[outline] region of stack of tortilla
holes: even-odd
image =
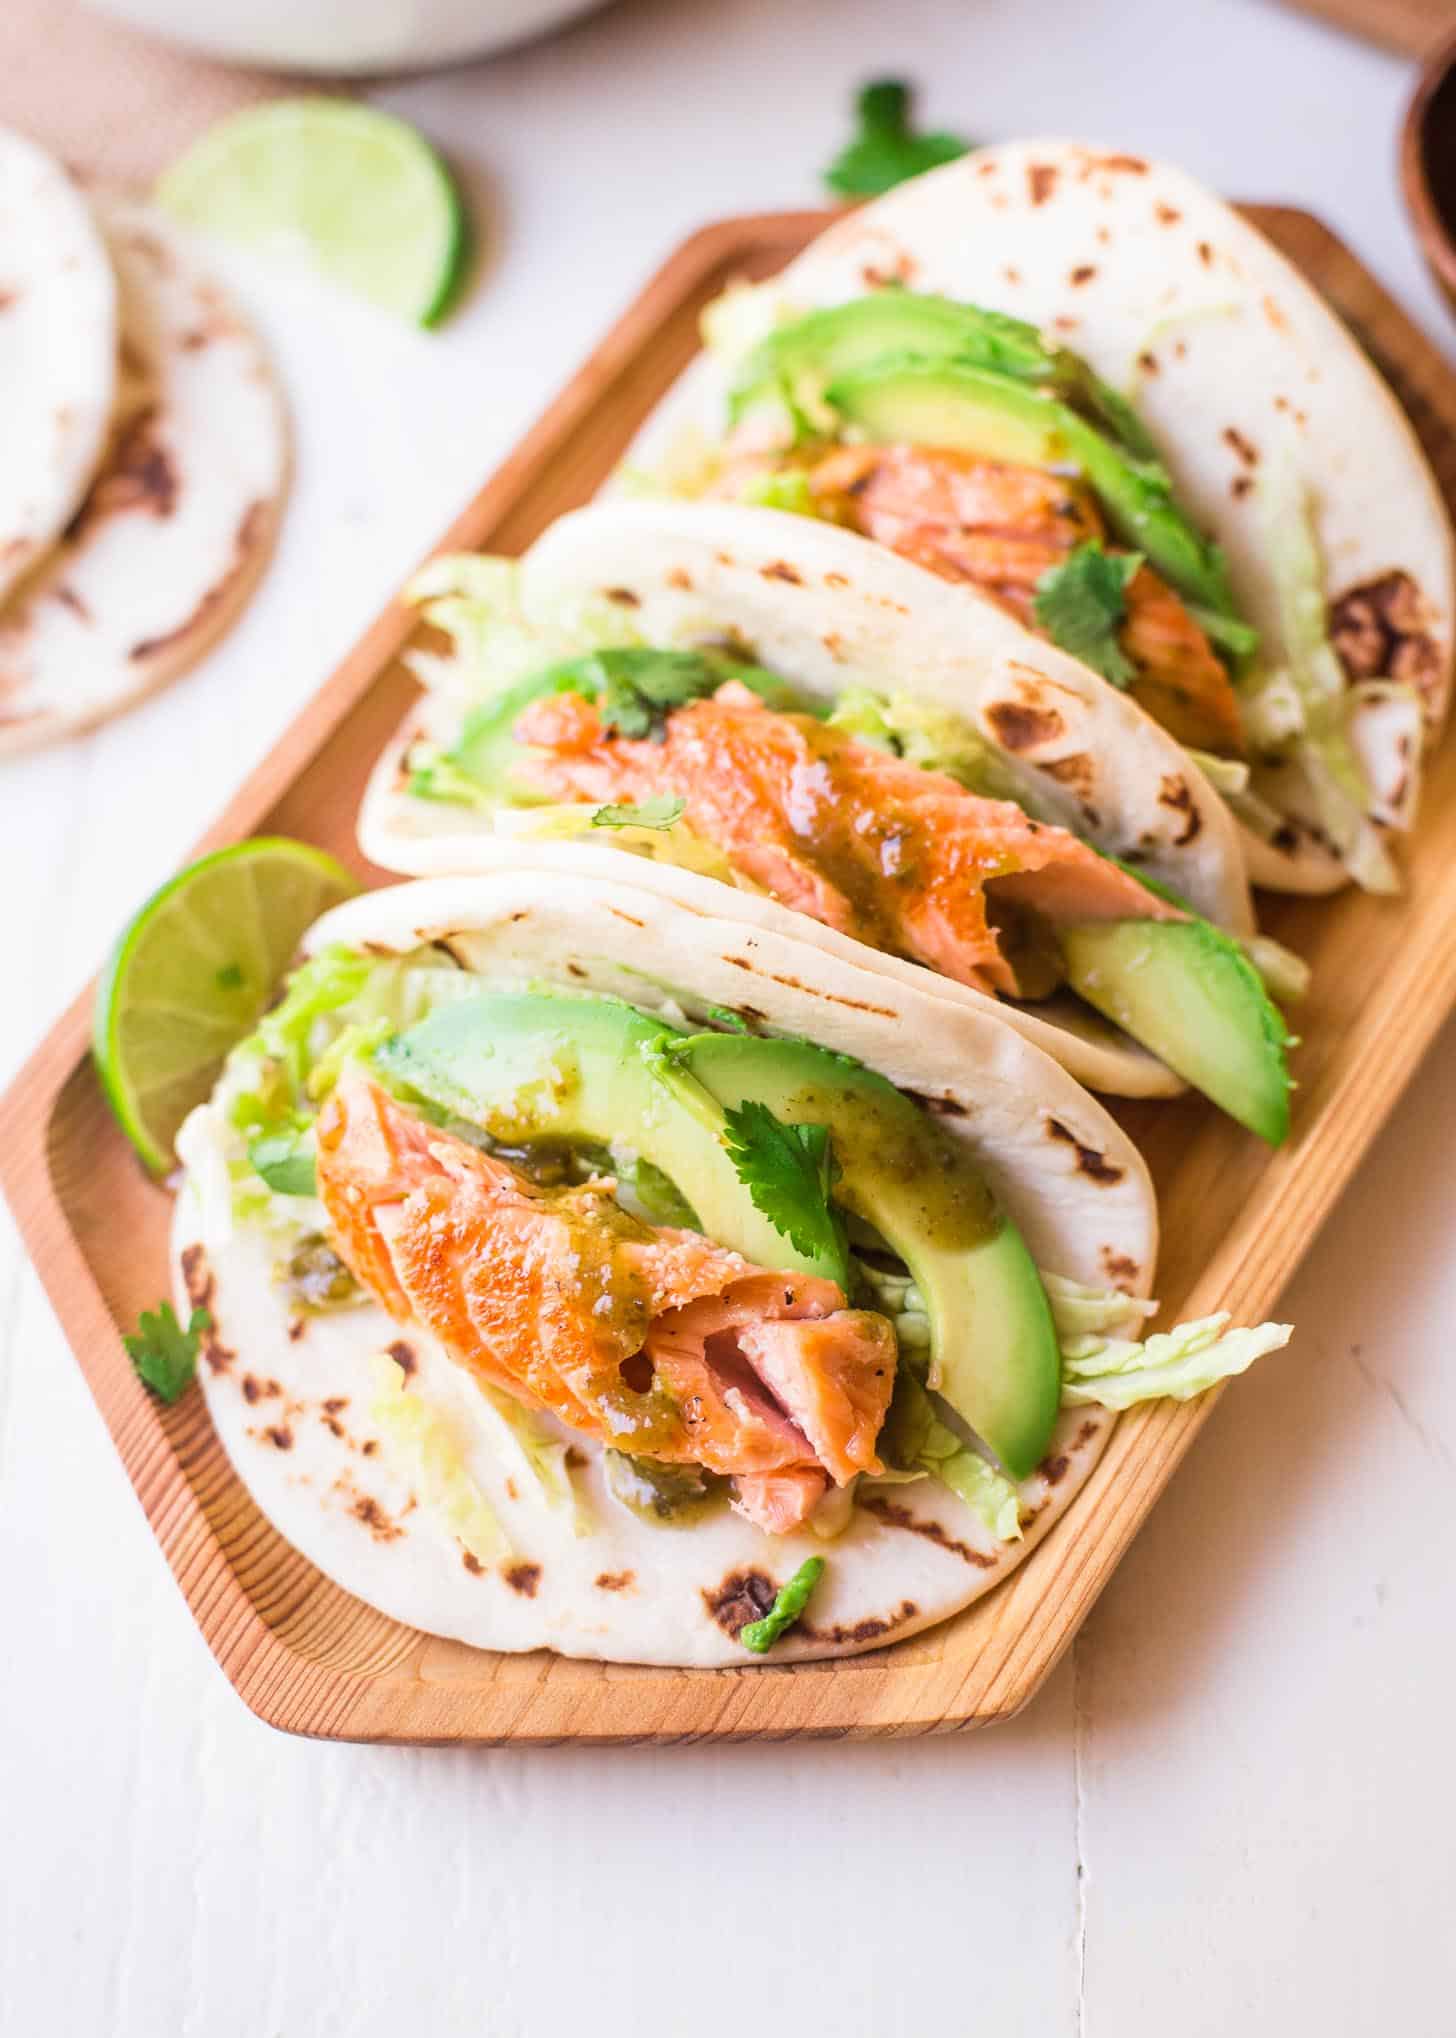
[[[24,749],[91,726],[162,685],[194,663],[238,614],[268,558],[287,483],[286,422],[272,370],[257,337],[175,227],[144,206],[81,193],[63,169],[30,142],[0,130],[0,569],[0,752]]]

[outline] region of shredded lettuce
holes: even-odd
[[[408,1386],[404,1369],[382,1352],[372,1359],[369,1372],[374,1390],[369,1413],[379,1428],[387,1459],[400,1476],[410,1482],[422,1504],[439,1517],[474,1562],[484,1566],[509,1553],[509,1544],[497,1517],[466,1468],[465,1450],[449,1419]]]
[[[1357,704],[1329,636],[1325,576],[1307,490],[1291,455],[1266,461],[1257,484],[1268,557],[1276,586],[1284,663],[1252,677],[1241,693],[1246,728],[1255,751],[1277,762],[1283,797],[1276,804],[1311,822],[1359,885],[1376,893],[1399,891],[1399,873],[1370,814],[1371,792],[1351,738],[1351,716]]]
[[[520,1463],[550,1508],[569,1514],[576,1537],[584,1537],[592,1532],[591,1515],[571,1476],[568,1444],[549,1435],[531,1412],[504,1391],[479,1382],[479,1390],[502,1427]]]
[[[1237,794],[1246,790],[1250,777],[1250,767],[1242,761],[1226,758],[1188,747],[1185,753],[1213,788],[1222,795]]]
[[[838,699],[827,723],[922,768],[941,772],[980,797],[1015,800],[1036,818],[1056,818],[1049,813],[1038,813],[1036,802],[1005,761],[964,716],[899,694],[885,695],[863,687],[847,689]]]
[[[933,1396],[907,1367],[899,1368],[891,1407],[880,1435],[879,1452],[888,1469],[876,1482],[891,1485],[929,1476],[938,1478],[969,1506],[990,1534],[1003,1543],[1021,1538],[1017,1487],[981,1454],[970,1447],[939,1417]]]
[[[1069,1340],[1110,1333],[1135,1318],[1150,1319],[1157,1314],[1158,1304],[1154,1301],[1134,1297],[1115,1289],[1097,1289],[1058,1275],[1042,1273],[1042,1283],[1049,1302],[1059,1340],[1064,1347]]]
[[[790,467],[753,474],[739,491],[739,500],[749,505],[770,508],[827,521],[835,520],[815,496],[807,474],[801,469]]]
[[[1257,1358],[1287,1345],[1294,1327],[1276,1323],[1229,1329],[1230,1316],[1225,1312],[1196,1320],[1138,1342],[1092,1335],[1074,1338],[1063,1344],[1063,1405],[1097,1405],[1120,1411],[1147,1400],[1168,1398],[1186,1402],[1219,1382],[1244,1372]]]
[[[596,650],[628,646],[639,641],[628,612],[600,599],[582,603],[549,624],[527,618],[521,607],[518,562],[485,555],[453,554],[433,559],[411,582],[405,597],[420,608],[424,620],[448,638],[448,655],[424,649],[411,653],[408,661],[417,678],[431,691],[465,707],[502,693],[556,662]],[[427,754],[417,768],[427,773],[437,761]]]
[[[668,827],[614,824],[609,835],[595,827],[595,814],[601,810],[588,804],[567,803],[517,809],[501,808],[494,815],[494,832],[505,837],[544,841],[586,838],[650,860],[672,865],[747,889],[721,851],[698,836],[685,821],[678,820]]]

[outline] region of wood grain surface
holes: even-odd
[[[324,1580],[269,1527],[232,1473],[197,1395],[166,1411],[134,1379],[118,1337],[166,1285],[167,1194],[144,1179],[108,1115],[86,1057],[88,998],[66,1013],[0,1105],[0,1173],[31,1252],[150,1521],[209,1647],[250,1708],[293,1733],[367,1740],[524,1742],[922,1734],[997,1721],[1023,1706],[1056,1662],[1214,1404],[1154,1405],[1123,1419],[1087,1490],[1044,1545],[998,1591],[932,1633],[844,1663],[682,1673],[491,1654],[424,1636],[372,1612]],[[1402,900],[1272,901],[1269,929],[1311,960],[1315,988],[1301,1011],[1294,1138],[1273,1156],[1198,1099],[1122,1111],[1148,1154],[1161,1195],[1165,1239],[1158,1289],[1171,1314],[1267,1315],[1456,998],[1456,749],[1435,759]],[[694,350],[698,309],[732,277],[772,274],[824,221],[798,212],[730,220],[696,235],[674,256],[443,539],[441,548],[519,549],[556,514],[592,494],[653,402]],[[369,877],[353,846],[353,818],[365,775],[412,689],[399,660],[413,623],[393,601],[208,833],[199,849],[256,832],[289,832],[328,846]],[[1350,319],[1404,399],[1451,500],[1456,501],[1456,394],[1439,357],[1346,250],[1310,215],[1260,206],[1251,215]]]

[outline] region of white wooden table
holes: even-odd
[[[1455,1083],[1449,1031],[1287,1300],[1298,1344],[1234,1389],[1050,1686],[1021,1720],[978,1738],[908,1744],[526,1754],[351,1748],[279,1738],[244,1711],[200,1644],[6,1219],[0,1216],[0,2028],[7,2038],[385,2038],[385,2034],[736,2033],[749,2027],[873,2038],[930,2030],[1120,2038],[1448,2032],[1456,2022],[1456,1785],[1450,1748],[1456,1453]],[[1456,336],[1421,273],[1397,203],[1392,152],[1407,67],[1255,0],[782,0],[636,0],[548,46],[384,94],[457,152],[491,218],[484,283],[442,336],[418,337],[271,279],[242,275],[273,336],[297,415],[299,481],[279,562],[246,621],[202,673],[94,739],[0,770],[0,1078],[94,967],[115,925],[176,860],[393,586],[664,253],[710,215],[811,201],[856,80],[904,70],[926,82],[928,115],[983,135],[1076,131],[1178,158],[1235,193],[1318,208],[1444,342]]]

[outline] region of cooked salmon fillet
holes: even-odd
[[[948,776],[909,764],[810,716],[770,709],[747,688],[731,680],[714,695],[671,712],[659,741],[615,737],[586,698],[569,693],[533,702],[516,724],[516,737],[532,749],[520,772],[553,799],[632,802],[671,793],[685,800],[684,819],[697,834],[720,847],[743,875],[804,914],[884,951],[905,955],[969,986],[1014,996],[1022,988],[987,906],[1001,916],[1026,907],[1054,923],[1109,919],[1175,919],[1184,917],[1066,830],[1036,822],[1013,803],[977,797]]]
[[[882,1468],[874,1447],[893,1387],[897,1344],[885,1317],[849,1307],[839,1286],[823,1278],[765,1270],[694,1232],[642,1223],[620,1207],[608,1178],[564,1188],[543,1189],[505,1161],[426,1124],[356,1069],[347,1070],[317,1123],[317,1179],[336,1249],[359,1280],[392,1314],[431,1332],[467,1370],[605,1445],[671,1462],[694,1463],[735,1480],[735,1505],[775,1532],[797,1525],[827,1487]]]
[[[1074,478],[950,449],[881,445],[838,448],[816,462],[808,474],[815,500],[843,523],[947,579],[969,579],[1031,628],[1039,631],[1034,601],[1040,576],[1082,543],[1107,537],[1093,492]],[[1120,646],[1137,671],[1128,691],[1181,744],[1239,757],[1245,749],[1239,704],[1227,671],[1205,633],[1178,596],[1150,566],[1142,565],[1126,590]]]

